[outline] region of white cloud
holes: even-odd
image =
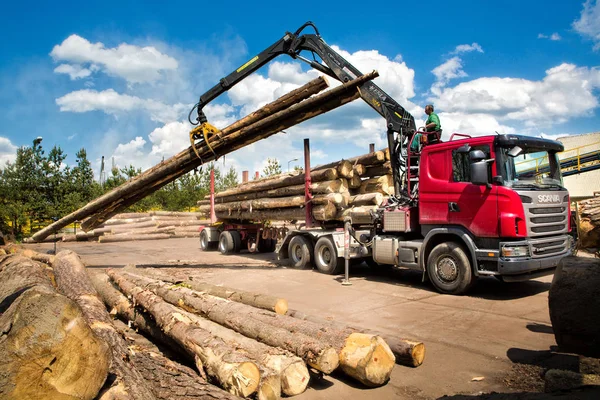
[[[463,69],[462,60],[458,57],[455,56],[445,62],[432,70],[432,72],[436,78],[436,82],[431,86],[431,92],[436,95],[440,94],[442,89],[453,79],[467,77],[467,73]]]
[[[94,68],[100,69],[110,75],[125,78],[129,83],[152,82],[158,80],[161,76],[161,71],[178,69],[178,63],[175,59],[162,53],[152,46],[141,47],[124,43],[114,48],[106,48],[102,42],[93,43],[77,35],[71,35],[60,44],[55,46],[50,54],[55,61],[62,61],[70,63],[92,65],[91,70],[87,70],[89,75]],[[61,70],[55,72],[61,73],[71,73],[64,71],[64,66]]]
[[[118,93],[112,89],[100,91],[85,89],[71,92],[61,97],[56,99],[56,104],[60,107],[60,111],[81,113],[98,110],[116,116],[122,115],[123,113],[135,110],[141,110],[149,113],[150,117],[153,121],[163,122],[169,122],[178,120],[181,116],[187,112],[191,106],[179,103],[172,105],[168,105],[156,100],[148,99],[142,99],[136,96],[132,96]]]
[[[132,165],[137,168],[141,168],[144,170],[155,164],[149,160],[144,149],[146,142],[140,135],[127,143],[119,144],[116,148],[112,156],[115,164],[122,168]]]
[[[458,45],[452,53],[453,54],[457,54],[470,52],[475,51],[482,53],[484,52],[482,48],[478,43],[475,42],[471,44],[472,45],[466,44]]]
[[[485,77],[462,83],[452,88],[444,88],[434,100],[439,108],[447,112],[474,113],[485,113],[494,115],[500,119],[518,121],[530,127],[547,127],[564,122],[574,117],[589,115],[598,105],[598,101],[593,92],[600,87],[600,70],[594,68],[578,67],[572,64],[562,64],[546,71],[546,76],[540,81],[512,78]]]
[[[560,41],[562,38],[559,34],[555,32],[550,35],[549,36],[541,33],[536,37],[539,39],[548,39],[552,41]]]
[[[441,112],[439,115],[442,125],[443,134],[442,135],[442,140],[447,141],[453,133],[458,132],[468,134],[472,136],[494,135],[497,132],[501,134],[512,134],[517,132],[513,127],[507,125],[503,125],[497,118],[492,115],[483,113]]]
[[[72,64],[61,64],[53,70],[57,73],[68,74],[71,80],[75,80],[83,78],[90,76],[92,72],[90,69],[84,68],[80,65],[76,64],[70,65]]]
[[[3,168],[7,162],[14,162],[16,158],[17,147],[11,143],[10,139],[0,136],[0,168]]]
[[[583,6],[583,9],[578,20],[574,21],[572,25],[576,32],[585,38],[591,39],[594,43],[594,50],[600,50],[600,4],[595,0],[586,0]]]

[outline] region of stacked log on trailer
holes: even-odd
[[[358,87],[379,75],[374,71],[321,93],[329,85],[324,77],[320,77],[289,93],[249,115],[174,156],[147,170],[116,188],[39,231],[32,236],[33,240],[41,241],[75,221],[86,219],[81,228],[86,232],[98,227],[112,217],[143,198],[201,165],[275,134],[309,119],[335,109],[360,97]]]
[[[364,155],[319,166],[311,170],[310,177],[311,181],[310,190],[312,194],[312,214],[314,219],[322,222],[341,221],[347,216],[366,216],[389,196],[394,193],[394,188],[388,151],[376,151]],[[219,220],[290,221],[305,220],[305,176],[303,172],[296,171],[243,183],[233,188],[215,194],[215,214]],[[210,214],[210,196],[198,202],[199,213]]]
[[[578,202],[577,208],[579,213],[578,218],[579,225],[578,228],[580,247],[585,248],[593,248],[597,249],[600,248],[600,195],[589,199]]]

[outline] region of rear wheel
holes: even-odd
[[[288,254],[294,268],[301,269],[305,269],[312,268],[312,262],[313,246],[309,239],[303,236],[299,235],[293,237],[290,241],[288,245]]]
[[[220,234],[218,248],[221,253],[225,255],[239,252],[241,245],[241,239],[238,231],[224,231]]]
[[[442,293],[458,295],[464,293],[471,287],[475,280],[472,271],[469,259],[460,245],[454,242],[442,243],[435,246],[429,255],[427,263],[427,270],[429,278],[437,290]]]
[[[315,245],[314,252],[314,262],[317,269],[323,273],[332,275],[341,273],[344,267],[344,258],[338,257],[336,248],[332,240],[328,237],[321,237]]]
[[[207,230],[203,230],[200,234],[200,247],[202,251],[208,251],[213,250],[217,247],[217,243],[213,242],[212,243],[209,239],[208,231]]]
[[[258,251],[262,253],[266,253],[275,251],[277,240],[275,239],[265,239],[259,238],[258,245]]]

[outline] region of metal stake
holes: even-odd
[[[345,275],[344,279],[342,283],[343,286],[350,286],[353,284],[349,280],[349,275],[350,253],[350,228],[351,226],[350,221],[346,220],[344,223],[344,248],[345,270]]]

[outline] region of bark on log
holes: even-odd
[[[314,368],[328,374],[337,368],[339,361],[339,357],[335,349],[318,341],[315,336],[312,337],[297,333],[293,334],[288,330],[265,323],[250,316],[256,309],[246,305],[203,294],[184,287],[173,286],[164,282],[128,273],[111,270],[107,274],[121,287],[121,281],[129,281],[141,288],[149,290],[161,297],[171,304],[177,304],[197,313],[210,320],[244,335],[275,347],[280,347],[297,355]],[[279,314],[271,313],[271,315],[277,316]]]
[[[352,178],[348,180],[348,184],[349,188],[353,189],[357,189],[361,187],[362,182],[361,178],[358,176],[353,176]]]
[[[117,214],[112,217],[112,219],[124,219],[143,218],[149,217],[152,215],[148,212],[141,212],[137,213],[133,212],[135,213],[123,213]]]
[[[157,272],[153,268],[136,269],[136,274],[146,275],[150,278],[176,284],[180,284],[193,290],[214,296],[245,304],[250,306],[267,310],[283,315],[288,311],[288,301],[285,299],[259,293],[244,291],[224,286],[218,286],[205,282],[201,282],[188,279],[186,280],[177,279],[172,276]]]
[[[113,270],[107,270],[108,274],[124,293],[131,296],[152,315],[164,332],[175,340],[195,357],[198,368],[205,370],[207,374],[217,380],[225,390],[236,395],[246,397],[251,395],[257,391],[260,379],[260,373],[257,365],[246,356],[227,343],[204,330],[196,327],[190,319],[174,305],[168,303],[148,290],[123,277],[130,275],[119,273]]]
[[[87,275],[84,264],[76,253],[66,250],[57,254],[52,265],[58,288],[64,294],[79,305],[85,318],[95,334],[105,341],[110,345],[112,356],[112,364],[110,368],[111,373],[116,374],[116,379],[102,395],[101,398],[112,398],[112,396],[121,396],[128,399],[155,399],[149,388],[141,375],[130,362],[129,356],[130,352],[123,339],[116,330],[108,313]]]
[[[579,356],[579,372],[583,374],[591,374],[600,375],[600,359],[591,357]]]
[[[152,391],[158,400],[185,400],[204,399],[227,400],[239,400],[239,398],[209,383],[190,368],[175,362],[168,358],[163,352],[147,339],[121,323],[116,322],[117,330],[127,339],[128,347],[132,349],[131,359],[136,368],[149,383]]]
[[[123,202],[122,207],[114,206],[114,202],[122,198],[125,193],[133,194],[152,184],[156,184],[157,174],[162,183],[166,184],[196,167],[200,162],[191,147],[177,155],[135,177],[123,185],[93,201],[76,211],[36,233],[34,239],[39,242],[55,231],[77,220],[82,219],[108,207],[112,211],[102,220],[95,218],[90,222],[87,230],[95,228],[98,224],[116,214],[131,203]],[[295,102],[304,100],[327,87],[327,81],[321,77],[293,91],[250,115],[222,130],[218,137],[209,138],[209,142],[212,146],[215,141],[227,136],[262,119],[265,115],[274,114]],[[168,174],[164,178],[163,174]],[[205,162],[210,160],[206,158]]]
[[[198,212],[192,212],[170,211],[152,211],[149,213],[151,216],[164,217],[174,217],[194,219],[198,216]]]
[[[25,249],[21,252],[18,253],[22,255],[23,256],[29,258],[35,261],[41,262],[46,264],[50,266],[53,261],[55,256],[51,254],[42,253],[29,249]]]
[[[144,217],[130,218],[116,218],[113,216],[112,218],[104,222],[104,225],[107,226],[130,225],[148,222],[153,220],[151,216]],[[119,214],[122,215],[124,214]]]
[[[70,400],[95,399],[108,374],[110,359],[110,350],[107,344],[96,336],[87,324],[80,310],[74,302],[46,287],[37,286],[23,293],[0,317],[0,396],[4,399],[59,399]]]
[[[147,221],[134,223],[130,223],[119,225],[111,225],[104,227],[110,227],[111,232],[130,230],[137,229],[153,227],[156,227],[156,222],[151,220]]]
[[[102,243],[119,242],[130,241],[153,240],[167,239],[171,237],[171,235],[164,233],[160,233],[158,234],[140,234],[122,235],[118,235],[102,236],[98,238],[98,242]]]
[[[335,220],[342,221],[348,218],[351,218],[353,224],[368,224],[372,223],[371,211],[377,210],[378,206],[354,206],[350,208],[343,210],[338,211]]]
[[[345,161],[350,162],[353,166],[359,164],[368,165],[381,164],[385,162],[385,153],[382,151],[378,151],[366,154],[350,158]],[[330,168],[340,162],[336,161],[334,162],[314,167],[313,170],[319,170],[325,168]]]
[[[51,274],[48,273],[43,265],[20,254],[12,254],[3,258],[0,264],[0,313],[6,311],[11,304],[24,292],[32,288],[40,286],[52,291]]]
[[[253,200],[239,201],[227,203],[223,203],[215,204],[215,211],[223,212],[244,210],[245,211],[275,209],[279,208],[300,207],[305,206],[305,196],[295,196],[272,198],[260,198]],[[326,195],[315,195],[312,201],[316,205],[321,205],[331,203],[338,207],[344,206],[344,197],[339,193],[333,193]],[[210,212],[210,205],[204,205],[199,207],[199,211]]]
[[[561,260],[555,273],[549,293],[549,310],[556,341],[561,351],[575,353],[591,357],[600,358],[600,320],[597,316],[597,312],[600,308],[600,260],[591,258],[573,257],[566,257]]]
[[[600,375],[584,374],[566,370],[552,369],[547,371],[544,376],[545,386],[545,392],[548,393],[560,391],[568,391],[585,386],[600,386]]]
[[[380,165],[367,167],[364,176],[369,178],[378,177],[386,175],[391,175],[392,171],[390,162],[386,162],[386,163]]]
[[[366,167],[362,164],[357,164],[353,166],[354,175],[361,176],[363,176],[364,175],[366,171]]]
[[[170,226],[183,227],[193,227],[193,226],[197,227],[203,225],[207,222],[210,222],[196,219],[193,220],[189,220],[169,221],[170,220],[164,221],[160,220],[155,222],[155,226],[158,228]]]
[[[278,221],[305,220],[305,210],[302,208],[284,208],[280,209],[256,210],[251,211],[236,211],[232,210],[222,212],[216,211],[217,218],[225,220],[230,219],[263,221],[267,220]],[[328,221],[333,219],[336,215],[337,210],[335,206],[330,204],[313,207],[313,217],[319,221]]]
[[[379,205],[383,202],[384,196],[380,193],[368,193],[364,194],[352,196],[348,199],[348,204],[352,206],[375,205]]]
[[[423,364],[425,353],[425,345],[421,342],[399,338],[361,327],[352,327],[346,324],[333,320],[326,319],[320,316],[310,315],[304,313],[297,310],[288,310],[287,315],[298,319],[310,321],[324,326],[328,326],[334,329],[345,331],[348,335],[352,333],[366,333],[379,336],[388,344],[394,355],[397,364],[413,367],[417,367]]]
[[[111,231],[111,235],[137,235],[160,234],[165,233],[169,234],[174,232],[176,228],[173,226],[168,226],[166,227],[157,228],[153,227],[136,229],[129,231],[123,230]]]

